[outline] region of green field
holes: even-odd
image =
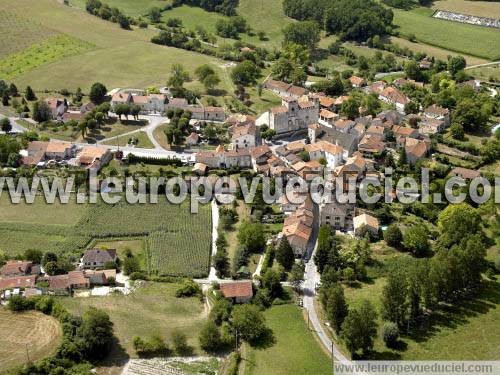
[[[484,27],[453,22],[432,18],[433,10],[426,8],[418,8],[408,11],[393,9],[394,15],[394,24],[398,26],[398,30],[405,38],[413,34],[417,40],[425,43],[452,51],[471,55],[490,60],[493,60],[499,57],[499,50],[491,47],[500,45],[500,30]]]
[[[245,367],[245,374],[265,375],[280,374],[307,374],[324,375],[332,373],[331,363],[329,358],[313,335],[315,334],[308,329],[301,310],[294,305],[275,306],[264,312],[267,325],[272,329],[275,339],[274,345],[265,349],[256,349],[246,346],[242,356],[242,361]]]
[[[251,36],[244,34],[240,35],[242,41],[269,48],[280,48],[283,37],[282,34],[282,29],[293,20],[285,16],[282,9],[282,4],[281,0],[241,0],[237,9],[238,14],[245,18],[254,33],[261,31],[266,32],[267,40],[262,41],[256,36]],[[183,26],[189,30],[194,30],[197,25],[201,26],[211,33],[215,33],[215,25],[217,20],[225,18],[224,16],[213,12],[209,12],[197,7],[181,6],[163,13],[163,20],[170,18],[180,18],[183,22]],[[219,44],[229,40],[223,38],[219,38]]]
[[[154,7],[163,8],[167,5],[170,4],[170,0],[108,0],[104,0],[103,3],[107,4],[112,7],[116,7],[123,11],[126,15],[134,17],[144,16],[148,11],[150,9]],[[70,5],[78,7],[85,9],[85,7],[87,0],[69,0]]]
[[[20,52],[12,54],[0,60],[0,75],[7,79],[12,79],[26,72],[37,68],[45,64],[49,64],[69,56],[77,55],[93,48],[93,45],[82,40],[76,38],[63,35],[59,35],[46,39],[41,43],[32,45],[32,46]]]
[[[0,59],[2,59],[8,55],[22,50],[42,41],[47,38],[58,35],[58,32],[52,29],[43,26],[37,22],[33,22],[27,19],[18,16],[6,8],[2,8],[0,11],[0,18],[3,20],[0,23],[0,34],[2,37],[0,40]]]
[[[40,196],[32,205],[23,204],[17,205],[11,204],[5,192],[0,199],[0,234],[4,240],[1,250],[9,255],[17,255],[29,249],[62,252],[72,255],[76,258],[85,248],[94,244],[93,240],[110,241],[125,239],[150,238],[146,257],[150,256],[153,262],[146,258],[143,262],[152,273],[164,275],[187,276],[201,277],[208,273],[210,253],[211,223],[210,206],[201,204],[199,214],[191,214],[189,204],[174,205],[159,197],[159,204],[129,204],[124,200],[114,206],[102,203],[82,205],[72,201],[68,204],[46,205]]]
[[[406,39],[392,36],[390,39],[391,42],[398,45],[403,48],[406,47],[415,52],[419,52],[424,53],[430,56],[433,56],[446,62],[448,55],[457,55],[457,53],[450,52],[449,50],[420,42],[412,42]],[[464,58],[466,59],[467,65],[475,65],[489,62],[486,59],[468,55],[463,53]]]
[[[80,8],[65,6],[55,0],[41,0],[34,2],[27,0],[7,0],[0,2],[0,12],[9,12],[14,15],[20,26],[27,22],[32,22],[46,29],[91,43],[95,48],[76,55],[63,58],[35,68],[16,77],[13,81],[20,87],[30,85],[36,90],[57,90],[63,87],[73,91],[79,86],[86,92],[94,81],[102,81],[108,88],[119,87],[143,87],[165,85],[172,64],[181,63],[190,73],[200,65],[210,63],[220,72],[222,63],[220,60],[184,50],[155,45],[150,42],[150,38],[158,32],[151,30],[138,29],[131,31],[122,30],[118,25],[88,14]]]
[[[110,356],[117,358],[127,356],[136,357],[132,342],[134,336],[140,336],[144,338],[154,335],[159,335],[169,342],[173,331],[178,330],[187,335],[188,343],[198,353],[198,332],[206,317],[203,305],[198,298],[175,298],[175,290],[180,286],[176,284],[156,283],[148,282],[145,286],[139,288],[129,296],[117,295],[112,295],[105,297],[71,298],[61,298],[60,300],[71,313],[79,315],[88,307],[92,306],[106,311],[114,325],[114,333],[126,353],[120,352],[120,348],[115,346]]]

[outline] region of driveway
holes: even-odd
[[[12,128],[11,133],[23,133],[28,131],[28,129],[27,129],[21,125],[19,125],[16,121],[20,119],[17,117],[9,117],[9,119],[12,125]],[[7,116],[5,116],[0,114],[0,119],[1,119]],[[4,134],[5,133],[0,130],[0,134]]]
[[[139,132],[145,132],[152,143],[154,147],[154,150],[165,150],[157,141],[154,137],[153,133],[156,128],[161,125],[170,121],[167,117],[152,115],[140,115],[138,119],[148,121],[148,125],[138,129],[116,136],[103,139],[96,142],[99,144],[125,136],[133,135]]]

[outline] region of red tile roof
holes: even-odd
[[[248,281],[231,282],[225,283],[220,283],[220,289],[225,298],[252,297],[253,295],[252,283],[249,279]]]

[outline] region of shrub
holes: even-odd
[[[197,284],[192,280],[186,280],[179,289],[177,289],[175,294],[177,298],[190,297],[197,296],[201,295],[201,290],[198,284]]]
[[[145,340],[137,336],[133,338],[133,343],[134,349],[139,356],[147,357],[152,356],[166,355],[169,351],[168,347],[161,337],[157,335],[155,335],[146,340]]]
[[[392,322],[388,322],[383,325],[382,332],[382,337],[387,347],[391,348],[395,346],[399,338],[399,329],[396,323]]]
[[[11,296],[8,305],[7,304],[8,309],[14,312],[18,312],[30,310],[34,308],[34,300],[26,299],[20,296]]]

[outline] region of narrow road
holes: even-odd
[[[217,252],[217,247],[216,243],[218,236],[219,213],[219,209],[214,198],[211,203],[212,219],[212,261]],[[209,282],[217,281],[221,280],[217,276],[215,267],[211,263],[208,279]]]
[[[497,62],[492,62],[480,64],[469,66],[465,67],[464,70],[472,69],[476,68],[485,67],[491,66],[498,65],[500,64],[500,61],[495,61]]]
[[[306,264],[305,277],[303,284],[303,289],[304,295],[303,304],[308,313],[310,321],[323,346],[334,356],[334,360],[346,364],[350,364],[351,362],[348,358],[344,356],[335,344],[331,341],[319,319],[314,302],[316,284],[320,282],[320,277],[312,256],[312,259]],[[316,251],[316,247],[314,251]]]

